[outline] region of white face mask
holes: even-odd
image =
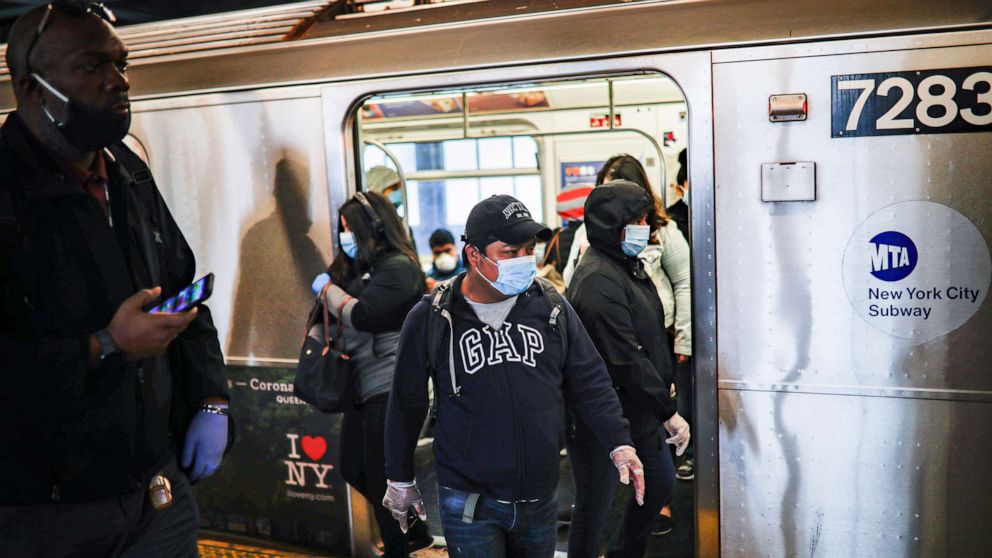
[[[446,252],[443,252],[434,259],[434,265],[437,270],[442,273],[449,273],[453,271],[457,268],[458,262],[457,258]]]

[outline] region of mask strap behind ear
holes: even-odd
[[[498,268],[498,264],[489,258],[488,257],[485,253],[483,249],[479,248],[478,246],[474,246],[478,253],[480,257],[484,259],[497,266]]]
[[[56,88],[36,73],[31,73],[31,76],[41,85],[54,95],[61,101],[67,105],[69,104],[69,99]],[[42,104],[42,109],[45,114],[50,120],[53,123],[60,128],[66,124],[60,121],[53,116],[49,110],[48,107]]]
[[[58,98],[65,103],[69,103],[69,99],[62,93],[52,85],[36,73],[32,73],[31,76],[54,95]]]

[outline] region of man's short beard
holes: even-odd
[[[54,122],[42,113],[40,125],[41,133],[41,139],[46,146],[53,151],[71,161],[76,161],[84,159],[88,153],[83,152],[68,141],[62,132]]]

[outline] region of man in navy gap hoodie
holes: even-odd
[[[383,502],[406,530],[411,506],[421,519],[427,519],[414,477],[413,457],[418,435],[428,410],[427,380],[433,372],[438,406],[434,445],[442,525],[450,555],[457,557],[551,557],[555,546],[559,450],[564,446],[566,404],[590,425],[614,462],[622,483],[634,479],[636,500],[643,501],[643,472],[631,441],[628,426],[604,364],[574,310],[562,299],[564,315],[557,321],[566,328],[567,343],[549,322],[553,305],[537,282],[533,252],[536,240],[548,240],[551,230],[535,222],[526,207],[511,196],[494,196],[477,204],[469,214],[463,239],[468,270],[453,280],[448,305],[435,309],[430,294],[411,310],[402,329],[396,368],[386,419],[386,469],[389,485]],[[430,362],[429,320],[445,319],[444,335],[435,362]]]

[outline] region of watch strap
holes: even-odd
[[[95,334],[100,346],[100,359],[102,360],[120,351],[114,342],[113,337],[107,329],[100,329]]]
[[[229,413],[228,405],[214,404],[205,404],[200,407],[200,411],[211,414],[217,414],[226,416],[230,414]]]

